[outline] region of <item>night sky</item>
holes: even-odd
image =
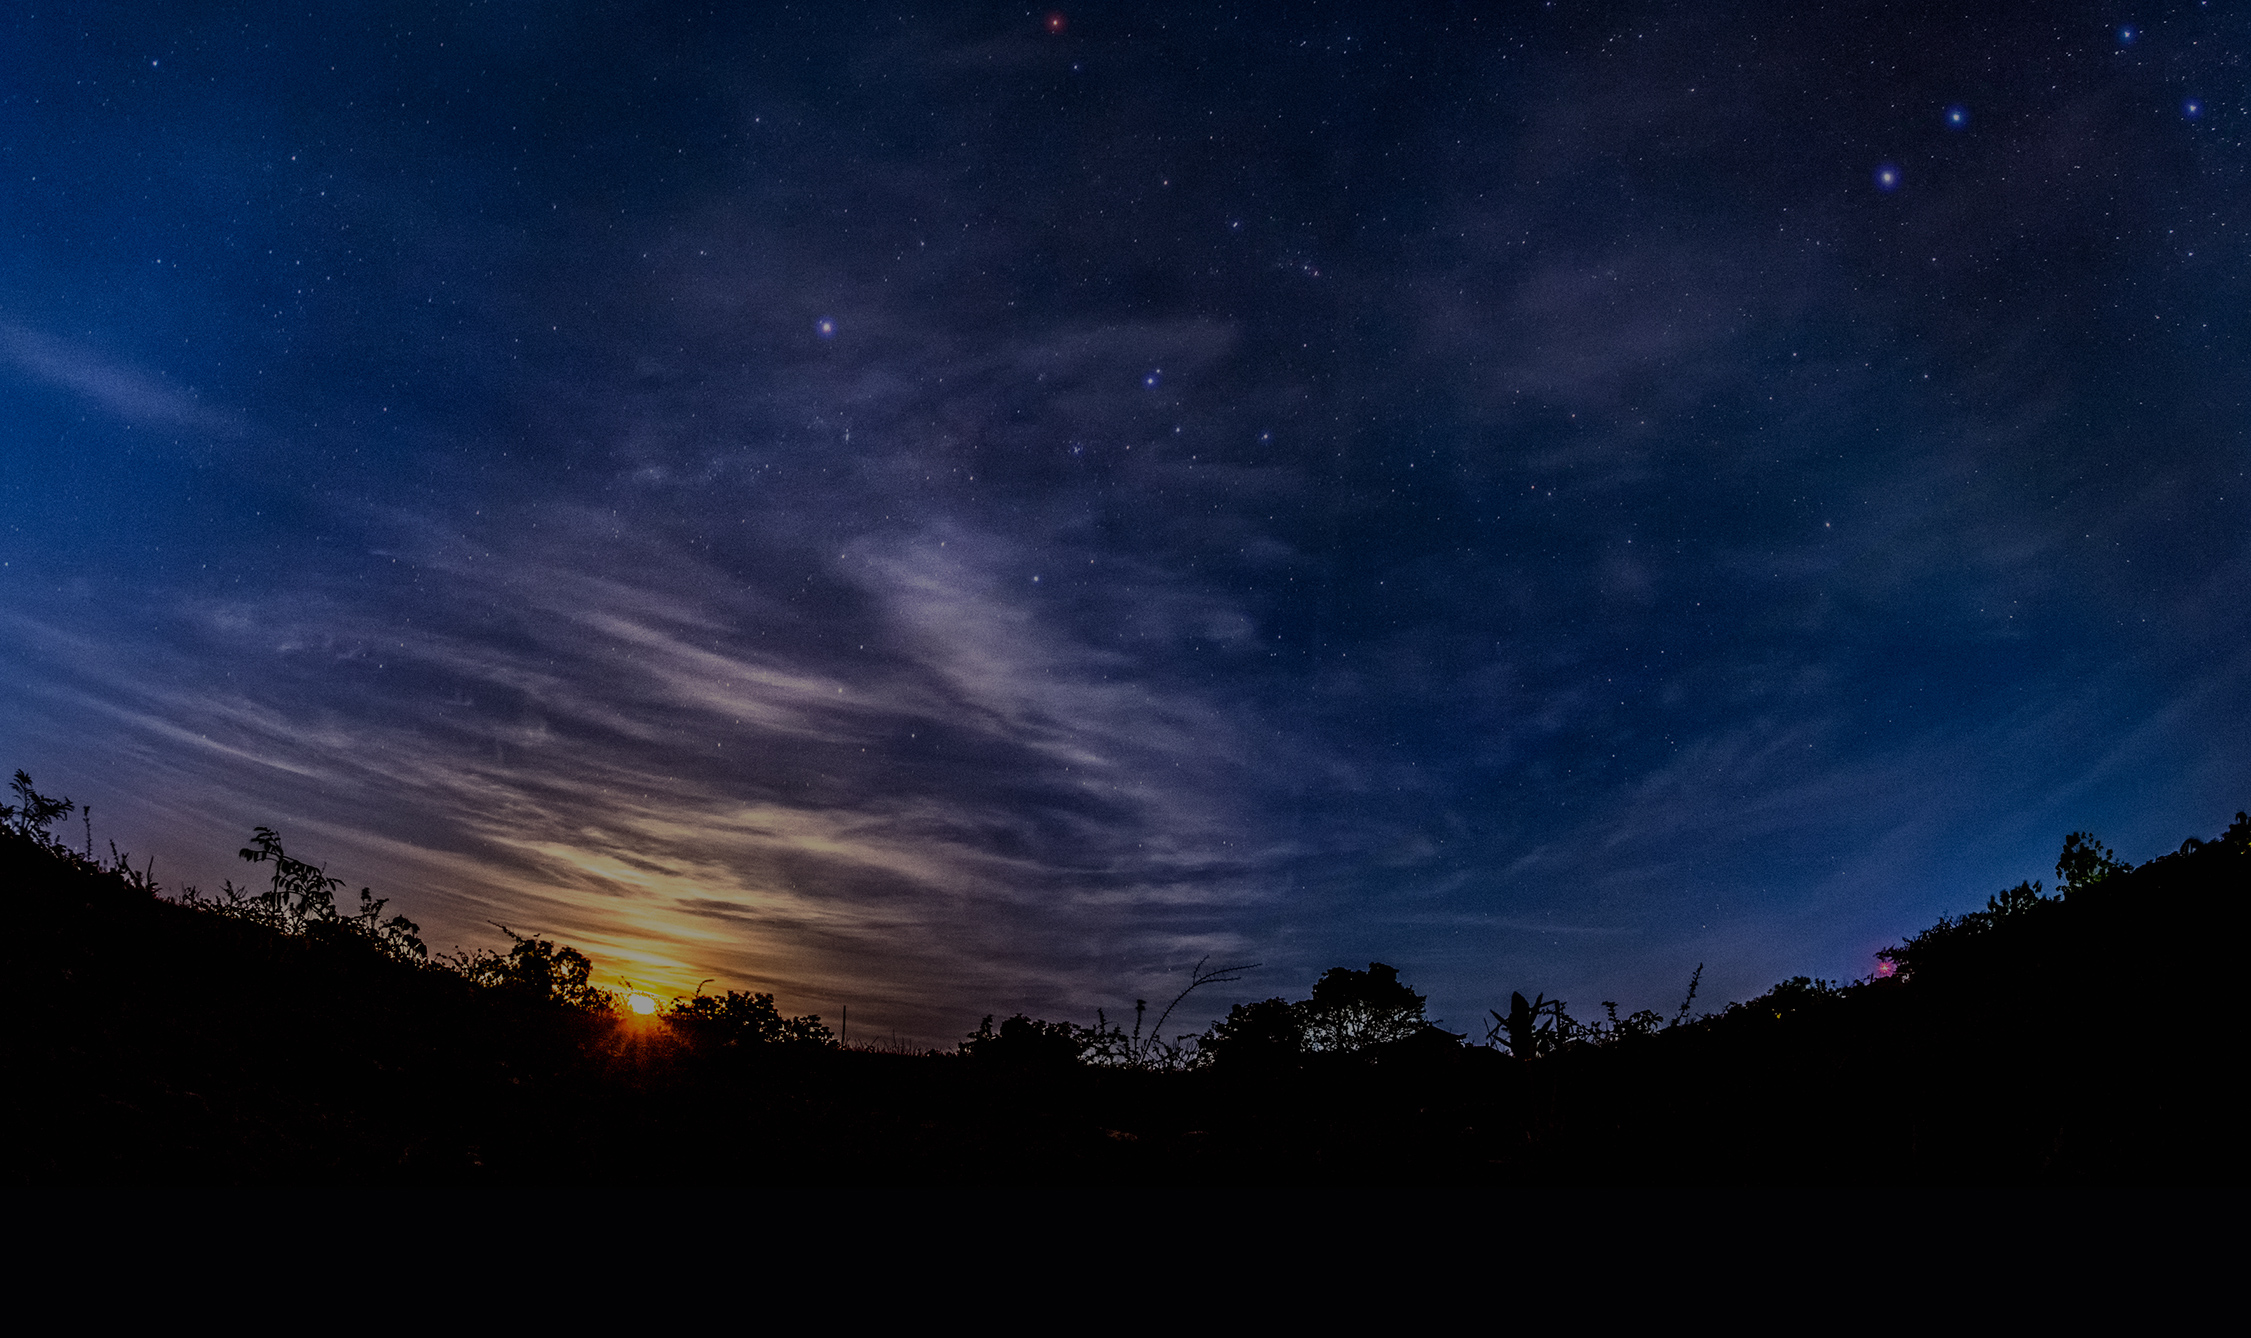
[[[1795,974],[1865,976],[1877,948],[2051,866],[2064,831],[2089,827],[2134,861],[2225,827],[2251,782],[2251,5],[1342,4],[1014,7],[588,3],[25,3],[0,20],[0,759],[93,808],[93,837],[214,891],[256,823],[417,919],[437,950],[505,942],[492,921],[580,945],[605,984],[773,990],[782,1008],[943,1044],[994,1012],[1080,1019],[1168,996],[1200,957],[1264,966],[1183,1011],[1192,1029],[1241,998],[1302,994],[1323,967],[1388,961],[1459,1031],[1513,990],[1671,1010],[1699,961],[1710,1006]]]

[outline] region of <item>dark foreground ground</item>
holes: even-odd
[[[1784,987],[1756,1004],[1648,1037],[1517,1061],[1491,1049],[1425,1041],[1349,1058],[1317,1056],[1259,1071],[1140,1072],[1066,1065],[1031,1070],[976,1058],[890,1055],[797,1045],[719,1046],[658,1020],[582,1011],[394,960],[349,933],[287,933],[165,901],[24,836],[0,836],[0,902],[15,1015],[6,1030],[8,1177],[13,1184],[358,1182],[1403,1183],[2232,1183],[2241,1178],[2242,932],[2251,883],[2251,823],[2225,838],[1924,943],[1910,978],[1833,991]]]

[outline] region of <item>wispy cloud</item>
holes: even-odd
[[[192,392],[134,366],[113,359],[85,345],[6,323],[0,323],[0,356],[20,373],[40,382],[68,391],[102,412],[127,422],[181,429],[208,435],[231,436],[242,431],[238,418],[224,411],[207,406]]]
[[[1214,918],[1262,895],[1257,776],[1243,721],[1191,689],[1136,674],[1117,649],[1084,643],[1048,612],[1007,541],[955,525],[898,540],[865,539],[837,555],[833,576],[865,596],[835,647],[806,640],[807,614],[752,595],[713,597],[729,580],[695,558],[645,543],[631,569],[574,564],[567,543],[469,564],[438,534],[410,550],[421,580],[446,592],[406,624],[315,599],[195,609],[193,646],[163,673],[126,673],[86,646],[73,655],[86,679],[76,710],[97,710],[203,787],[271,805],[269,819],[333,847],[318,853],[428,881],[389,889],[445,934],[490,938],[482,919],[560,934],[594,951],[612,974],[685,991],[705,976],[782,991],[792,1007],[854,1010],[924,1034],[944,1034],[963,995],[1081,1013],[1177,960],[1239,946],[1241,931]]]

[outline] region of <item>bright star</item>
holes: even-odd
[[[1948,108],[1945,114],[1946,123],[1953,128],[1965,127],[1970,116],[1964,106],[1956,105]]]
[[[1143,385],[1147,388],[1155,389],[1161,382],[1161,369],[1154,369],[1143,377]]]
[[[2138,30],[2131,26],[2124,26],[2119,29],[2119,42],[2123,45],[2131,45],[2136,39],[2138,35]]]
[[[2183,115],[2190,119],[2195,119],[2200,117],[2202,109],[2201,103],[2198,99],[2191,98],[2183,102]]]
[[[823,339],[833,338],[836,332],[836,325],[833,319],[824,317],[816,321],[816,331],[819,337]]]
[[[1887,192],[1895,190],[1901,183],[1901,170],[1895,165],[1886,163],[1877,167],[1873,175],[1874,183],[1879,190]]]

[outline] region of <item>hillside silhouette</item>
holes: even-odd
[[[2066,839],[2053,892],[2025,883],[1896,945],[1870,980],[1842,985],[1800,977],[1710,1015],[1655,1012],[1581,1020],[1565,1004],[1500,983],[1482,1036],[1442,1031],[1389,965],[1329,969],[1302,998],[1243,1003],[1199,1034],[1160,1035],[1200,989],[1247,968],[1205,964],[1171,1007],[1092,1024],[989,1018],[951,1053],[901,1054],[843,1047],[818,1017],[784,1017],[766,993],[701,993],[640,1016],[591,981],[591,962],[564,944],[510,933],[510,949],[433,958],[414,924],[368,892],[340,905],[341,884],[261,827],[241,853],[265,884],[169,897],[125,854],[68,846],[70,802],[43,795],[18,771],[13,804],[0,806],[0,901],[19,1013],[7,1033],[17,1183],[915,1182],[1942,1183],[2220,1183],[2240,1176],[2236,1131],[2223,1103],[2240,1050],[2239,944],[2251,873],[2251,819],[2135,868],[2080,833]]]

